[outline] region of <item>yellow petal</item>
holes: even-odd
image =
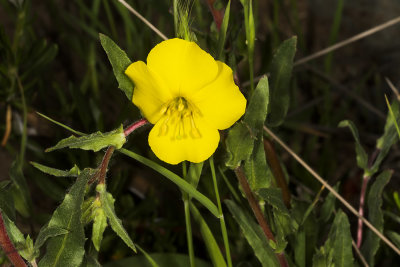
[[[245,113],[246,105],[246,99],[235,84],[234,82],[231,68],[222,62],[217,61],[219,68],[219,72],[217,77],[214,81],[192,95],[191,95],[189,99],[200,111],[203,116],[203,119],[209,123],[213,127],[221,130],[228,128],[232,125]]]
[[[125,72],[132,81],[134,82],[135,86],[133,94],[132,101],[141,111],[146,119],[150,122],[154,124],[158,121],[162,114],[160,111],[165,103],[167,103],[172,97],[170,91],[165,87],[165,83],[161,81],[157,74],[148,69],[145,63],[141,61],[138,61],[133,63],[127,68]]]
[[[216,62],[211,55],[200,48],[196,43],[176,38],[164,41],[153,48],[148,55],[147,60],[147,66],[154,72],[160,75],[163,81],[167,84],[169,89],[175,97],[180,96],[187,97],[195,91],[198,90],[214,80],[218,72],[218,67]]]
[[[210,157],[215,151],[218,145],[220,137],[217,129],[208,127],[210,126],[205,123],[205,121],[198,117],[195,118],[195,125],[198,131],[192,131],[190,118],[184,119],[183,127],[179,129],[179,125],[173,122],[167,123],[164,121],[168,118],[165,116],[159,120],[149,133],[148,141],[152,150],[159,159],[170,164],[177,164],[185,160],[196,163],[202,162]],[[183,131],[179,134],[179,130]]]

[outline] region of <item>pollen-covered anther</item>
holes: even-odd
[[[185,98],[181,97],[176,97],[165,105],[160,109],[160,113],[163,114],[163,121],[159,131],[159,136],[163,136],[167,135],[169,130],[173,128],[173,133],[170,140],[179,140],[187,138],[188,136],[192,138],[200,138],[201,134],[197,127],[194,119],[195,115],[199,115],[197,111],[198,109],[192,104],[188,102]]]

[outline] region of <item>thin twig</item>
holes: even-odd
[[[159,36],[164,40],[165,40],[169,39],[159,30],[151,23],[127,3],[126,1],[122,0],[118,0],[121,4],[125,6],[126,8],[143,22],[152,30]]]
[[[348,210],[363,221],[367,227],[386,243],[390,247],[400,256],[400,250],[387,238],[378,230],[365,218],[358,213],[351,204],[350,204],[339,194],[335,190],[318,174],[305,162],[292,150],[278,137],[270,130],[264,125],[264,131],[268,134],[278,143],[308,171],[336,197]]]
[[[105,179],[108,166],[112,155],[115,149],[115,147],[113,146],[109,146],[104,156],[99,168],[98,183],[101,184],[105,184]]]
[[[305,63],[314,59],[322,56],[331,52],[347,45],[354,42],[369,36],[373,34],[383,30],[400,22],[400,16],[381,24],[376,26],[372,28],[358,34],[352,37],[335,44],[317,52],[313,54],[302,58],[302,59],[298,60],[294,63],[294,67]]]
[[[359,249],[353,239],[352,240],[352,245],[357,254],[361,261],[364,266],[365,267],[369,267],[369,265]]]
[[[1,210],[0,213],[0,246],[9,259],[12,264],[16,267],[27,267],[26,263],[24,261],[21,257],[11,241],[7,233],[2,215]]]
[[[234,170],[240,184],[243,190],[255,216],[265,235],[268,240],[271,240],[276,243],[274,236],[268,224],[265,219],[260,207],[248,183],[247,179],[241,166],[237,167]],[[281,266],[284,267],[289,266],[285,258],[283,253],[277,253],[276,255]]]
[[[400,94],[398,90],[393,84],[387,77],[385,77],[385,81],[386,81],[388,85],[396,96],[397,100],[400,101]]]

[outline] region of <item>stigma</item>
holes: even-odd
[[[201,138],[201,134],[199,130],[196,125],[195,117],[202,116],[198,108],[183,97],[176,97],[162,106],[160,110],[161,116],[162,124],[159,131],[159,136],[164,136],[169,135],[171,138],[171,140],[180,140],[188,138],[192,138],[194,139]]]

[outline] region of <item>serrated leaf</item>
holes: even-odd
[[[107,226],[107,216],[106,216],[104,211],[101,207],[95,210],[95,211],[92,230],[92,241],[97,251],[101,250],[100,249],[101,242],[103,238],[103,233]]]
[[[109,146],[113,146],[117,149],[120,149],[126,141],[126,140],[122,124],[118,129],[105,133],[98,132],[80,137],[71,136],[68,138],[64,139],[59,142],[53,147],[46,149],[46,152],[50,152],[59,149],[67,147],[72,148],[77,148],[85,150],[91,150],[96,152],[104,148]]]
[[[376,180],[371,187],[369,192],[367,201],[368,213],[368,220],[381,232],[383,232],[384,222],[382,207],[383,200],[382,199],[382,194],[385,187],[389,181],[392,175],[392,171],[386,170],[379,175]],[[379,249],[380,243],[380,238],[374,233],[368,229],[361,251],[362,251],[365,258],[370,265],[371,266],[375,266],[375,255]]]
[[[270,188],[272,179],[272,174],[266,162],[265,152],[263,143],[262,134],[260,134],[257,140],[255,140],[253,151],[249,159],[246,160],[244,164],[244,169],[247,179],[252,190],[255,191],[262,188]]]
[[[49,238],[55,237],[60,235],[64,235],[68,233],[70,231],[69,230],[55,226],[51,227],[48,227],[48,225],[45,225],[40,231],[35,241],[35,242],[34,246],[35,250],[39,250],[42,246],[47,240]]]
[[[118,82],[120,89],[124,92],[127,97],[129,101],[131,101],[133,94],[134,83],[125,75],[125,71],[131,63],[131,61],[123,50],[117,45],[109,37],[105,35],[100,33],[99,36],[101,44],[106,53],[111,64],[113,69],[114,74]]]
[[[111,194],[107,192],[104,185],[99,185],[95,188],[100,195],[100,197],[101,205],[103,209],[105,214],[109,221],[109,223],[114,232],[124,241],[127,246],[131,248],[136,253],[136,249],[133,242],[123,226],[121,221],[117,216],[115,212],[114,205],[115,200]]]
[[[268,109],[269,95],[268,79],[265,75],[259,82],[252,96],[243,119],[242,123],[236,123],[229,132],[226,140],[226,144],[228,153],[228,159],[225,165],[231,168],[235,168],[239,166],[242,161],[248,160],[252,154],[255,140],[258,139],[262,139],[262,130]],[[255,151],[254,159],[264,157],[264,165],[266,169],[265,155],[261,155],[259,151]],[[248,169],[252,169],[249,166]],[[259,163],[262,164],[261,160]],[[262,184],[261,180],[260,184]]]
[[[260,226],[254,222],[253,217],[248,214],[244,211],[231,200],[226,200],[225,202],[229,210],[240,227],[242,231],[248,242],[253,249],[257,258],[258,258],[261,263],[263,267],[269,267],[280,266],[276,256],[274,252],[270,246]]]
[[[356,154],[357,164],[361,169],[366,170],[367,170],[368,157],[367,154],[361,144],[357,128],[356,127],[352,121],[348,120],[345,120],[340,122],[338,126],[341,127],[349,127],[355,140]]]
[[[47,174],[52,175],[58,177],[76,177],[79,175],[80,171],[77,165],[75,165],[68,171],[61,170],[49,167],[46,166],[35,162],[30,162],[34,167],[43,172]]]
[[[223,256],[217,243],[211,231],[203,217],[202,217],[200,212],[198,210],[193,203],[190,203],[190,209],[193,216],[199,226],[200,231],[207,249],[209,255],[214,266],[222,267],[226,267],[227,266]]]
[[[91,170],[85,168],[76,181],[72,186],[69,192],[65,197],[63,201],[53,214],[47,226],[47,227],[62,228],[68,230],[68,233],[48,238],[46,253],[39,263],[39,267],[53,267],[58,266],[62,267],[67,266],[72,267],[81,265],[85,251],[84,248],[85,239],[84,230],[84,226],[81,221],[81,208],[85,192],[86,184],[93,174]]]
[[[271,77],[271,89],[270,100],[269,113],[267,122],[269,126],[275,127],[280,125],[283,121],[286,115],[289,108],[290,96],[289,89],[294,56],[296,52],[297,37],[296,36],[284,41],[278,48],[274,54],[271,62],[270,71]]]

